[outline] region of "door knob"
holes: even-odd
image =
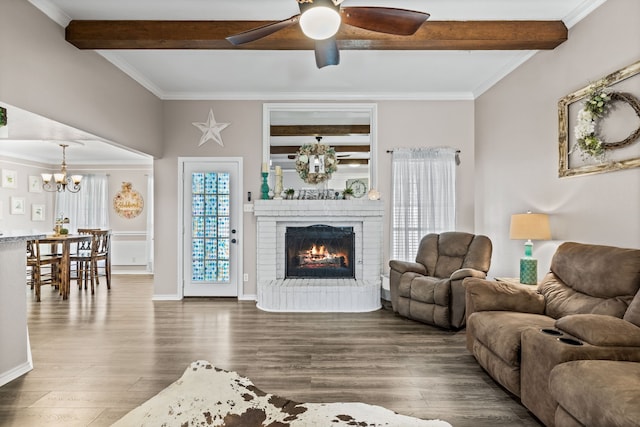
[[[231,239],[231,243],[235,243],[233,244],[237,243],[237,241],[234,237],[234,239]]]

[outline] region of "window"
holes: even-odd
[[[96,175],[84,175],[81,184],[81,190],[76,193],[71,193],[66,191],[56,193],[54,218],[61,217],[69,218],[68,228],[72,231],[82,228],[94,228],[109,229],[109,213],[108,178],[105,174],[98,174]]]
[[[426,148],[412,149],[406,148],[394,149],[392,164],[393,195],[392,208],[392,238],[391,259],[414,261],[421,237],[429,233],[438,233],[455,230],[456,208],[455,204],[456,152],[453,148],[443,147],[441,148]]]

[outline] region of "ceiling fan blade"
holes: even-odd
[[[242,32],[225,38],[234,45],[239,45],[257,40],[267,36],[292,25],[298,23],[300,15],[298,14],[287,19]]]
[[[343,23],[368,30],[390,34],[399,35],[411,35],[415,33],[425,21],[429,18],[430,14],[423,12],[395,8],[379,7],[343,7],[341,11]]]
[[[319,69],[329,65],[338,65],[340,60],[339,56],[339,52],[335,36],[324,40],[315,40],[315,52],[316,64]]]

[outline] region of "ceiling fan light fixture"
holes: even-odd
[[[335,35],[340,27],[341,19],[339,12],[334,8],[323,6],[316,6],[308,8],[301,14],[299,23],[302,30],[306,36],[315,40],[325,40]]]

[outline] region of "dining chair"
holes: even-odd
[[[29,267],[31,272],[31,276],[28,282],[32,289],[35,289],[36,301],[41,302],[41,285],[51,285],[60,288],[60,266],[62,258],[57,254],[43,254],[41,244],[38,240],[27,240],[27,267]]]
[[[92,239],[88,241],[78,243],[76,254],[71,255],[71,262],[76,264],[76,276],[77,284],[79,289],[87,289],[89,283],[92,294],[95,294],[95,285],[99,285],[99,271],[100,265],[102,262],[107,283],[107,288],[111,289],[111,271],[110,242],[111,230],[89,229],[78,229],[78,234],[91,234]]]

